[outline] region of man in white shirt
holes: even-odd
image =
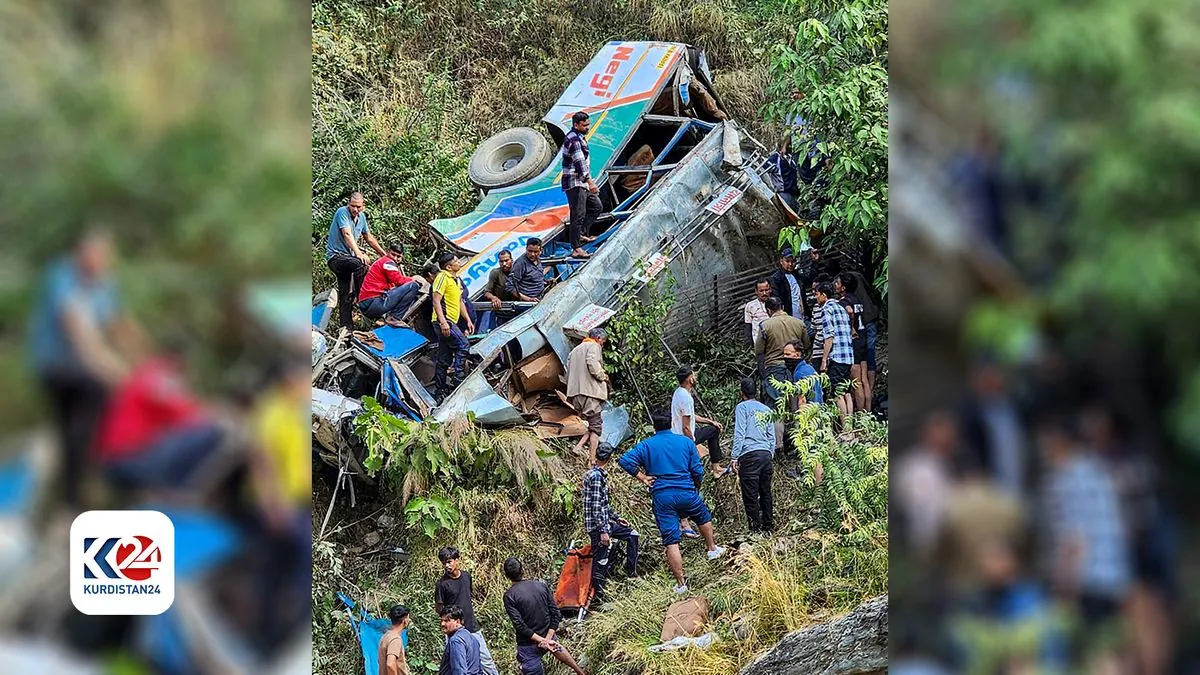
[[[720,423],[696,414],[693,393],[697,383],[697,375],[691,367],[682,366],[677,373],[679,386],[673,394],[671,408],[673,432],[688,437],[698,446],[706,443],[714,476],[719,479],[729,471],[721,465],[723,457],[720,445],[720,437],[723,427]]]
[[[766,278],[757,282],[755,288],[755,297],[745,304],[744,312],[745,337],[752,346],[757,340],[761,324],[769,317],[764,304],[771,296],[771,284]]]

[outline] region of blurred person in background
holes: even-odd
[[[1174,566],[1174,529],[1167,517],[1168,511],[1158,494],[1161,487],[1149,457],[1134,450],[1128,440],[1117,431],[1112,410],[1103,403],[1092,403],[1080,414],[1080,429],[1086,443],[1108,466],[1112,472],[1128,524],[1133,549],[1134,581],[1128,605],[1132,640],[1138,663],[1138,673],[1164,673],[1172,649],[1170,624],[1172,599],[1176,597]]]
[[[1094,454],[1081,446],[1070,417],[1051,413],[1037,423],[1037,440],[1046,465],[1042,479],[1040,511],[1042,521],[1047,570],[1054,589],[1069,602],[1091,631],[1112,631],[1120,618],[1132,583],[1132,566],[1130,540],[1115,481],[1109,468]]]
[[[116,389],[105,412],[95,444],[95,454],[106,475],[116,487],[126,490],[177,490],[194,486],[194,478],[207,461],[216,455],[227,435],[213,412],[198,396],[191,392],[184,375],[184,349],[181,343],[173,342],[164,348],[161,355],[145,359]]]
[[[376,320],[386,316],[397,320],[401,319],[417,297],[420,287],[414,279],[405,275],[401,264],[403,260],[404,248],[401,243],[392,241],[388,246],[388,254],[381,257],[373,263],[367,271],[359,292],[358,307],[366,318]]]
[[[926,559],[932,554],[941,534],[943,522],[953,486],[952,463],[959,444],[957,423],[952,415],[945,411],[937,411],[930,414],[923,424],[919,444],[898,460],[895,473],[897,501],[909,532],[909,543],[919,558]]]
[[[958,598],[949,620],[952,645],[951,660],[961,673],[1038,673],[1063,671],[1069,664],[1069,646],[1062,622],[1049,597],[1039,585],[1025,574],[1016,546],[1005,538],[988,538],[977,542],[971,553],[971,561],[977,572],[977,583]]]
[[[1025,495],[1027,465],[1023,417],[1016,401],[1010,392],[1005,375],[998,363],[983,358],[975,365],[970,381],[971,391],[960,412],[960,426],[964,440],[964,463],[969,470],[980,472],[1015,497],[1019,498]]]
[[[361,192],[354,192],[350,196],[346,205],[336,209],[331,223],[326,246],[326,261],[337,280],[338,306],[342,328],[353,329],[353,308],[357,301],[361,285],[371,262],[367,254],[358,245],[359,239],[365,239],[368,245],[381,257],[387,255],[370,230],[365,212],[364,198]]]
[[[271,366],[265,388],[256,400],[252,414],[255,442],[252,458],[252,479],[261,519],[260,543],[266,548],[259,576],[260,618],[262,646],[269,650],[293,628],[279,617],[295,617],[300,624],[307,622],[311,610],[312,528],[310,509],[311,489],[311,438],[310,433],[311,369],[292,355],[289,359]]]
[[[82,507],[81,485],[97,428],[111,392],[130,372],[129,363],[140,353],[144,339],[138,326],[122,310],[112,273],[113,245],[108,232],[92,230],[82,236],[71,254],[53,263],[48,270],[34,313],[31,340],[33,365],[50,400],[59,436],[63,495],[70,509]]]

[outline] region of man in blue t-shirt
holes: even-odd
[[[71,255],[53,263],[48,270],[31,325],[32,362],[51,403],[59,436],[64,495],[69,505],[78,507],[85,460],[110,393],[130,372],[129,360],[144,346],[145,339],[139,328],[121,310],[111,272],[113,253],[111,240],[106,232],[89,232],[82,237]]]
[[[717,560],[726,549],[716,546],[711,514],[698,492],[704,474],[695,443],[691,439],[671,431],[671,416],[667,411],[659,410],[652,414],[652,422],[656,433],[636,445],[617,460],[620,467],[650,488],[655,518],[666,550],[667,563],[677,583],[673,590],[680,595],[688,590],[683,570],[683,563],[679,545],[681,537],[680,519],[688,518],[698,525],[705,543],[709,560]]]
[[[363,195],[358,191],[350,195],[348,203],[335,211],[327,238],[326,253],[327,264],[337,280],[338,306],[341,326],[353,329],[353,308],[357,301],[359,290],[371,262],[369,256],[358,246],[358,240],[362,237],[381,258],[387,254],[371,232],[367,222]]]

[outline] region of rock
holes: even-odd
[[[757,658],[741,670],[739,675],[871,675],[888,672],[888,612],[887,595],[867,601],[848,614],[832,621],[789,633],[774,647]]]
[[[384,514],[379,516],[376,522],[378,527],[383,530],[389,530],[395,523],[395,519],[391,516],[387,514]]]
[[[381,534],[375,531],[371,531],[363,538],[363,545],[369,548],[377,546],[381,542],[382,538]]]

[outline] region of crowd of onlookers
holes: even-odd
[[[1136,422],[1100,393],[1084,398],[1066,396],[1064,387],[1079,373],[1050,366],[1050,356],[1027,367],[1061,375],[1037,378],[1025,392],[1013,383],[1029,379],[993,360],[980,358],[973,367],[969,395],[957,406],[927,413],[916,445],[896,454],[892,476],[892,532],[902,554],[892,572],[905,580],[892,598],[901,650],[933,656],[956,672],[1035,672],[1081,666],[1092,672],[1166,672],[1170,651],[1169,629],[1173,590],[1173,532],[1159,479],[1141,443]],[[935,639],[920,640],[921,627],[936,626]]]

